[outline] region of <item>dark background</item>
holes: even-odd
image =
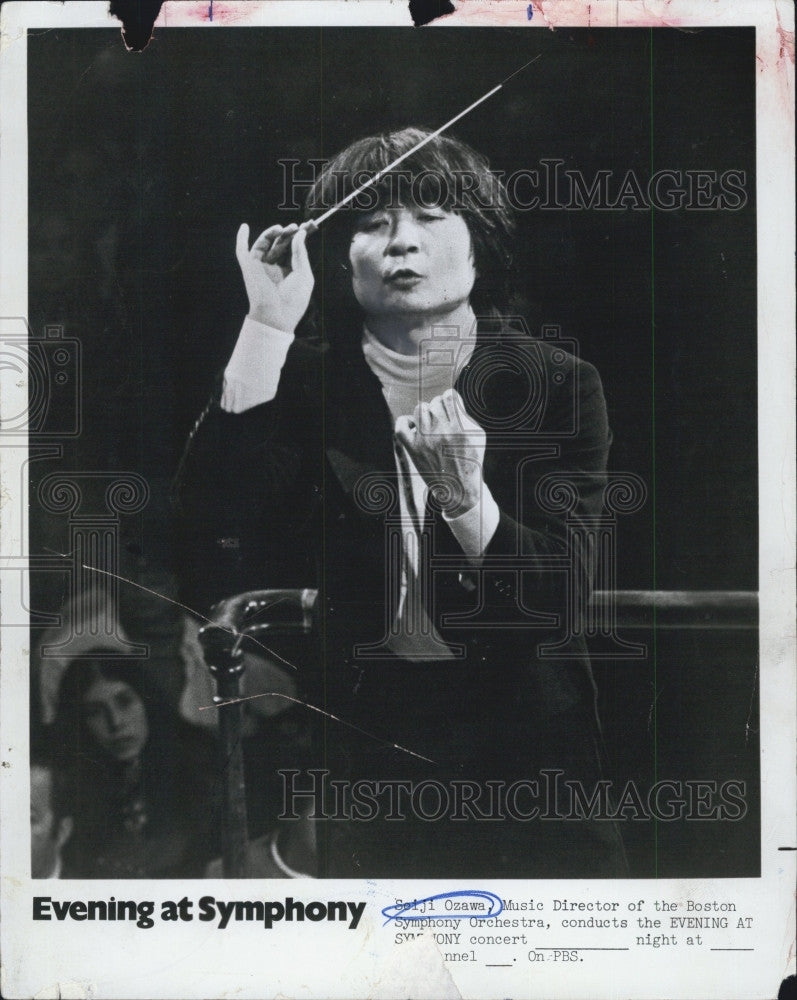
[[[166,593],[177,592],[167,489],[188,432],[231,349],[247,304],[234,257],[235,230],[243,220],[255,231],[295,217],[275,209],[283,197],[279,159],[324,158],[366,133],[414,124],[437,127],[540,52],[543,57],[456,126],[453,133],[487,154],[496,170],[535,169],[543,158],[558,159],[590,180],[598,169],[612,170],[611,190],[632,169],[643,185],[655,170],[744,170],[748,203],[739,211],[538,210],[521,213],[515,280],[533,325],[558,324],[602,374],[614,436],[611,468],[640,474],[650,489],[645,508],[618,521],[617,581],[620,589],[757,590],[756,228],[754,198],[755,62],[753,29],[677,30],[432,29],[228,29],[159,31],[144,53],[125,52],[118,31],[52,31],[29,34],[30,323],[34,337],[56,322],[82,343],[83,433],[64,445],[63,458],[32,466],[31,553],[67,550],[66,519],[42,513],[34,504],[37,479],[55,470],[137,471],[149,481],[153,496],[145,512],[124,522],[120,572]],[[756,635],[697,631],[626,636],[649,645],[645,660],[596,664],[612,768],[645,782],[661,778],[746,780],[751,784],[747,822],[641,825],[630,834],[634,875],[751,875],[758,872]],[[143,635],[164,608],[123,587],[121,597],[129,630]],[[56,611],[65,593],[59,574],[40,574],[30,583],[33,610]]]

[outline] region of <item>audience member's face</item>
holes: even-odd
[[[31,788],[31,873],[33,878],[47,878],[53,875],[61,849],[71,834],[72,822],[70,818],[62,818],[60,822],[56,822],[52,806],[52,776],[49,769],[33,765],[30,772]]]
[[[119,762],[131,761],[138,757],[147,741],[149,733],[145,706],[135,690],[121,680],[99,679],[93,683],[84,696],[83,708],[87,727],[100,749],[107,755]]]
[[[449,312],[469,299],[475,278],[470,232],[462,216],[437,207],[427,208],[411,205],[377,210],[365,215],[354,230],[349,252],[354,293],[366,315],[409,314],[432,316]]]

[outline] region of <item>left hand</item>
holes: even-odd
[[[451,491],[450,502],[442,506],[447,516],[456,517],[475,506],[480,500],[482,485],[482,467],[486,444],[486,433],[467,413],[462,399],[453,387],[427,403],[420,403],[410,416],[400,416],[395,423],[395,438],[403,445],[418,471],[430,485],[452,476],[459,484],[460,489]]]

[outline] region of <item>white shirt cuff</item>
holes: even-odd
[[[466,555],[476,557],[483,555],[498,526],[500,515],[498,506],[487,485],[482,481],[480,501],[473,507],[457,517],[450,518],[443,512],[443,517]]]
[[[231,357],[225,369],[223,389],[220,401],[222,409],[227,412],[239,413],[271,400],[276,396],[280,375],[289,349],[295,338],[294,334],[267,326],[247,316],[244,320],[243,325]]]

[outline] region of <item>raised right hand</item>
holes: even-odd
[[[307,229],[294,224],[286,227],[275,225],[265,230],[249,249],[249,226],[244,223],[239,228],[236,241],[236,254],[242,273],[249,301],[249,315],[252,319],[292,334],[308,307],[314,283],[314,279],[305,244]]]

